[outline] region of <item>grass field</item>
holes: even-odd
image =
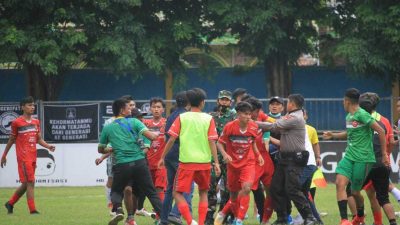
[[[96,225],[103,224],[107,224],[109,218],[103,187],[68,187],[46,188],[41,187],[36,189],[36,206],[41,215],[29,215],[25,195],[15,206],[13,215],[7,215],[6,210],[3,206],[15,189],[4,188],[0,189],[0,201],[1,205],[0,212],[0,224],[9,225],[45,225],[72,224],[87,225],[91,224]],[[330,184],[326,189],[317,189],[317,197],[316,201],[319,212],[328,212],[327,216],[322,218],[326,225],[338,225],[339,217],[335,195],[335,190],[334,185]],[[254,216],[252,203],[248,213],[249,217],[244,224],[253,225],[258,224]],[[137,225],[149,225],[154,223],[150,218],[136,217]],[[372,224],[372,219],[368,201],[367,199],[366,204],[367,224]],[[194,207],[195,217],[197,217],[197,205],[198,199],[196,195],[194,199]],[[400,211],[400,206],[391,196],[391,201],[394,205],[396,211]],[[146,202],[147,210],[151,208],[147,200]],[[384,225],[388,221],[384,218]]]

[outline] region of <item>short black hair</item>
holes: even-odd
[[[254,112],[255,109],[256,110],[261,109],[262,107],[262,102],[256,98],[255,97],[251,97],[243,101],[250,103],[249,104],[252,106]]]
[[[238,112],[252,112],[253,110],[253,108],[251,104],[245,101],[242,101],[240,102],[236,105],[235,110]]]
[[[20,100],[20,105],[21,107],[25,105],[25,104],[34,103],[34,98],[32,96],[28,96]]]
[[[125,98],[120,98],[115,100],[114,101],[112,105],[112,109],[113,113],[114,116],[118,116],[120,113],[121,109],[125,108],[126,104],[130,102],[128,101],[132,101]]]
[[[201,103],[202,102],[207,98],[206,94],[204,90],[200,88],[194,88],[192,89],[187,91],[186,94],[187,97],[189,102],[192,107],[199,107]]]
[[[248,93],[247,92],[247,90],[243,88],[238,88],[234,90],[232,94],[232,97],[235,102],[238,96]]]
[[[187,98],[186,91],[180,91],[182,92],[178,92],[175,96],[175,99],[177,107],[185,107],[187,106],[189,102]]]
[[[252,94],[246,93],[242,96],[241,101],[245,101],[249,99],[255,97],[251,95]]]
[[[296,105],[298,109],[302,109],[304,105],[304,97],[300,94],[292,94],[288,96],[288,100],[291,102],[292,102]]]
[[[380,99],[379,98],[378,94],[371,92],[367,92],[360,95],[359,102],[360,107],[362,108],[369,113],[371,113],[374,111],[375,111]]]
[[[152,106],[152,104],[157,103],[159,102],[159,104],[160,102],[165,109],[165,104],[162,98],[160,97],[154,97],[150,99],[150,106]]]
[[[358,89],[354,88],[350,88],[345,91],[345,98],[346,98],[353,104],[358,104],[360,96],[360,93]]]
[[[124,95],[119,98],[125,99],[130,101],[134,101],[133,97],[130,95]]]

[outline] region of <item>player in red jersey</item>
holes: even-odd
[[[161,158],[165,144],[165,129],[166,119],[162,117],[164,110],[164,103],[161,98],[155,97],[150,100],[150,108],[153,118],[151,119],[144,120],[144,123],[150,131],[158,134],[158,138],[152,141],[149,151],[147,153],[147,158],[152,179],[161,200],[162,202],[164,199],[164,193],[166,186],[166,179],[167,175],[165,167],[158,168],[158,163]]]
[[[251,119],[252,106],[247,102],[240,102],[236,107],[237,115],[237,119],[229,123],[225,126],[222,134],[218,141],[218,148],[227,163],[227,176],[228,188],[230,192],[230,199],[221,212],[217,214],[217,216],[214,222],[215,225],[221,225],[226,215],[232,211],[236,219],[235,224],[241,225],[249,206],[250,193],[252,185],[254,181],[255,171],[255,156],[260,166],[263,165],[264,161],[258,150],[254,139],[257,137],[258,127]]]
[[[6,157],[11,147],[15,142],[16,146],[16,150],[19,176],[21,184],[10,199],[5,204],[8,214],[12,214],[13,212],[14,205],[25,192],[26,192],[28,206],[31,214],[36,214],[40,213],[36,210],[34,200],[34,192],[35,174],[37,153],[36,146],[37,143],[51,151],[55,151],[55,146],[47,144],[42,138],[40,131],[40,121],[32,117],[35,110],[34,100],[32,97],[28,97],[21,100],[20,105],[23,111],[23,115],[14,120],[11,125],[11,134],[1,159],[1,167],[6,166]]]

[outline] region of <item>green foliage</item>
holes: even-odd
[[[397,1],[383,0],[385,1],[370,0],[366,1],[338,1],[339,4],[334,8],[336,15],[335,20],[333,20],[333,26],[339,35],[336,39],[335,54],[345,58],[350,70],[356,74],[377,75],[377,76],[388,75],[392,79],[398,77],[400,70],[400,6]]]

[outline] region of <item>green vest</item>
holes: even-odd
[[[179,161],[183,163],[207,163],[211,162],[211,150],[209,145],[208,134],[209,129],[212,116],[205,113],[197,112],[186,112],[180,115],[180,125],[181,123],[179,139],[180,140],[179,157]]]

